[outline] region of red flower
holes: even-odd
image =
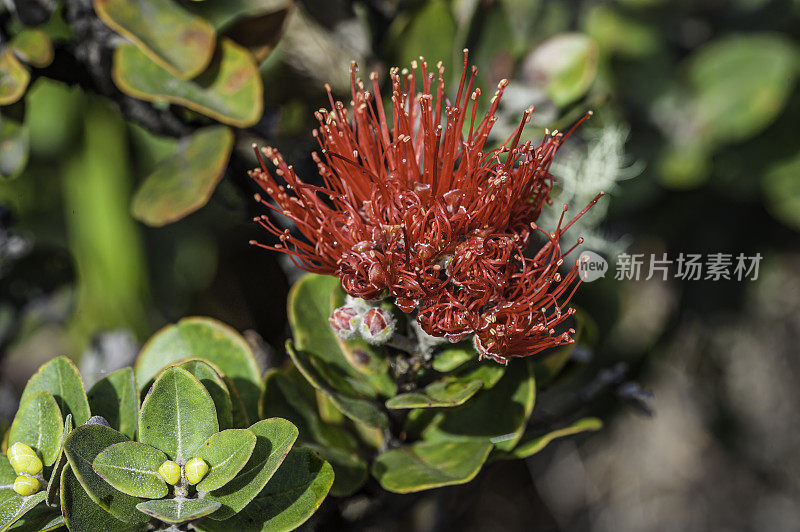
[[[570,133],[548,133],[539,145],[519,140],[533,109],[526,110],[518,126],[500,147],[488,150],[486,145],[507,80],[500,81],[487,113],[479,123],[476,118],[480,89],[473,89],[477,69],[473,67],[468,78],[467,52],[456,99],[451,103],[444,94],[444,70],[440,62],[432,73],[425,61],[413,62],[411,72],[391,69],[392,90],[389,121],[375,73],[370,76],[370,91],[356,76],[356,65],[351,66],[351,99],[349,109],[334,99],[326,86],[332,109],[316,111],[320,126],[313,132],[322,150],[312,155],[324,184],[320,187],[303,182],[273,147],[262,150],[286,185],[278,185],[257,150],[261,168],[250,173],[277,207],[258,194],[256,199],[293,220],[302,238],[277,228],[265,215],[255,219],[282,240],[278,245],[253,244],[288,254],[301,269],[340,277],[343,288],[353,296],[372,300],[394,295],[397,305],[407,313],[419,307],[418,320],[428,333],[455,339],[477,332],[486,353],[507,352],[522,355],[523,345],[507,339],[514,329],[545,319],[537,314],[513,319],[499,308],[507,303],[538,303],[544,277],[555,275],[554,269],[521,258],[536,220],[553,184],[548,169],[557,150]],[[495,320],[493,329],[483,324],[487,316]],[[522,278],[527,275],[544,276],[540,281]],[[505,340],[489,342],[500,331]],[[552,239],[546,247],[558,250]]]

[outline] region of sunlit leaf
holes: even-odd
[[[263,85],[255,60],[247,50],[229,39],[225,38],[220,41],[210,65],[203,73],[191,80],[180,80],[151,60],[133,44],[122,44],[116,48],[113,59],[112,78],[121,91],[133,97],[153,102],[167,102],[181,105],[229,125],[240,127],[250,126],[259,121],[263,111]]]
[[[213,57],[215,42],[214,27],[202,18],[191,14],[176,2],[169,0],[94,0],[95,13],[110,27],[134,42],[151,59],[174,75],[184,79],[190,79],[205,69]]]

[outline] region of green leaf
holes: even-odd
[[[316,442],[324,446],[355,450],[357,446],[357,442],[349,432],[340,427],[325,422],[321,419],[317,404],[316,391],[292,364],[281,370],[274,369],[267,372],[264,377],[265,389],[260,406],[261,418],[280,417],[293,420],[299,431],[299,440],[306,442]]]
[[[545,90],[549,98],[559,107],[563,107],[573,102],[585,94],[596,77],[598,62],[598,46],[591,37],[578,33],[564,33],[548,39],[535,48],[526,59],[524,65],[525,77]]]
[[[256,435],[248,429],[228,429],[214,435],[204,443],[194,456],[203,459],[209,466],[209,471],[205,478],[196,486],[198,492],[209,492],[221,488],[235,477],[248,462],[256,445]]]
[[[197,75],[207,67],[213,55],[215,44],[215,32],[213,26],[203,19],[193,15],[178,4],[169,0],[94,0],[96,14],[112,29],[136,43],[144,54],[163,68],[179,78],[188,79]]]
[[[423,4],[421,8],[414,12],[411,19],[399,33],[396,29],[405,22],[398,16],[392,30],[400,35],[394,39],[399,62],[403,67],[422,56],[429,62],[429,68],[434,68],[437,62],[441,60],[447,64],[453,55],[454,45],[456,41],[457,26],[448,3],[443,0],[433,0]]]
[[[384,349],[371,345],[361,338],[345,339],[333,334],[335,340],[341,353],[349,366],[347,370],[354,369],[359,373],[366,376],[371,387],[381,395],[389,397],[396,393],[397,386],[390,374],[389,364]],[[313,331],[317,327],[324,328],[328,333],[332,333],[326,313],[329,317],[333,310],[346,304],[346,294],[340,283],[331,283],[327,275],[315,280],[318,284],[314,294],[320,298],[319,310],[311,322],[308,316],[301,318],[303,311],[302,306],[294,310],[293,314],[298,317],[297,326],[298,330],[304,328],[312,334],[319,335],[319,331]],[[290,295],[290,305],[302,304],[304,295],[309,295],[299,288]],[[331,284],[335,285],[330,296],[330,302],[327,308],[323,305],[324,298],[327,288]],[[308,281],[302,280],[298,284],[305,283],[306,288],[313,287],[314,279],[310,277]],[[340,360],[333,350],[334,359],[338,364]]]
[[[296,440],[298,433],[297,428],[289,421],[278,418],[272,418],[257,422],[248,429],[256,435],[256,444],[251,456],[244,468],[238,473],[234,479],[221,488],[207,494],[206,498],[221,503],[222,507],[210,517],[216,520],[224,520],[234,515],[243,509],[264,487],[283,461],[286,455]]]
[[[27,532],[32,531],[46,532],[57,529],[65,525],[64,520],[59,510],[50,507],[44,504],[39,504],[27,512],[8,529],[10,531]],[[54,506],[59,507],[58,500]]]
[[[228,385],[221,375],[221,370],[212,366],[210,362],[199,359],[190,359],[175,365],[185,369],[200,381],[209,393],[214,402],[220,429],[233,428],[233,405],[231,396]]]
[[[138,442],[131,441],[114,444],[101,451],[94,460],[92,465],[95,472],[103,478],[116,489],[131,496],[155,499],[165,497],[168,492],[167,484],[158,472],[159,468],[167,459],[165,453],[153,447]]]
[[[505,373],[506,367],[493,362],[487,359],[479,361],[476,358],[458,369],[454,374],[458,378],[465,381],[480,381],[483,385],[483,389],[489,389],[495,386]]]
[[[63,415],[72,414],[75,424],[80,425],[86,422],[91,415],[83,381],[75,364],[68,357],[60,356],[42,365],[39,369],[29,380],[23,392],[21,402],[37,392],[44,391],[50,392],[56,400]]]
[[[432,365],[435,370],[443,373],[447,373],[455,369],[468,361],[477,357],[477,355],[469,340],[449,345],[434,355]]]
[[[270,370],[265,375],[265,390],[261,405],[261,417],[281,417],[292,420],[299,429],[298,439],[321,454],[334,468],[335,478],[331,493],[336,496],[348,496],[358,490],[365,482],[368,471],[367,463],[355,452],[358,446],[356,440],[345,428],[324,422],[320,417],[316,400],[315,390],[298,372],[294,366],[290,365],[283,370]]]
[[[46,33],[40,29],[34,28],[26,28],[12,38],[10,45],[14,52],[21,60],[38,68],[43,68],[48,66],[53,61],[54,53],[52,42]]]
[[[533,374],[527,361],[519,361],[510,366],[500,380],[493,388],[480,392],[466,404],[459,407],[447,409],[437,413],[434,420],[422,433],[424,440],[474,440],[494,443],[499,450],[508,450],[514,447],[524,431],[527,421],[533,410],[535,395],[535,384]]]
[[[19,408],[12,423],[8,438],[8,447],[18,442],[24,443],[32,448],[40,455],[45,466],[54,464],[59,454],[62,442],[64,422],[56,402],[52,395],[47,390],[28,395]]]
[[[123,368],[107,376],[96,383],[87,394],[88,401],[93,414],[104,417],[112,427],[132,439],[135,437],[138,425],[139,396],[134,373],[132,368]]]
[[[128,495],[115,489],[94,471],[92,464],[97,456],[106,448],[117,443],[128,441],[127,437],[115,430],[103,425],[84,425],[73,430],[65,440],[64,449],[69,461],[69,468],[65,467],[64,471],[70,470],[81,484],[82,490],[75,489],[70,496],[81,501],[82,495],[76,492],[84,490],[95,504],[115,518],[130,524],[137,524],[146,522],[148,518],[136,509],[136,505],[144,499]],[[71,516],[77,522],[86,523],[83,516],[76,512]],[[62,507],[63,509],[64,490],[68,487],[63,485],[65,473],[62,473]],[[86,512],[92,515],[94,511],[89,507]],[[67,522],[70,523],[70,517],[66,516]]]
[[[798,71],[798,47],[789,39],[778,34],[763,34],[751,33],[746,35],[732,35],[717,39],[693,53],[688,62],[688,78],[696,97],[697,115],[703,126],[704,133],[719,143],[742,141],[758,133],[771,123],[783,110],[795,84]]]
[[[779,162],[769,167],[762,179],[762,184],[765,200],[765,205],[770,213],[781,222],[797,231],[800,231],[800,181],[797,177],[800,173],[800,156],[788,160]]]
[[[586,11],[584,24],[587,33],[597,41],[600,48],[604,53],[615,53],[625,57],[636,58],[642,58],[657,52],[661,46],[656,26],[640,22],[634,18],[624,15],[610,5],[602,4],[595,4]]]
[[[396,409],[446,407],[454,407],[464,403],[482,388],[482,382],[475,380],[464,380],[453,377],[445,377],[428,385],[421,391],[400,394],[386,401],[387,408]]]
[[[344,304],[344,293],[337,277],[323,275],[307,274],[292,286],[288,298],[288,317],[293,333],[293,341],[297,349],[312,354],[317,361],[317,369],[332,386],[345,393],[375,397],[380,394],[389,397],[395,394],[396,386],[389,375],[389,368],[384,356],[376,349],[361,341],[352,341],[346,342],[337,337],[329,325],[328,319],[333,309]]]
[[[24,497],[18,494],[11,489],[0,489],[0,532],[7,530],[28,512],[40,503],[44,501],[46,495],[44,491],[40,491],[27,497]]]
[[[137,508],[142,512],[166,523],[177,524],[183,523],[187,521],[201,518],[214,512],[220,508],[221,504],[217,502],[200,498],[193,499],[183,498],[169,498],[171,499],[151,500],[140,503]]]
[[[249,50],[259,64],[263,63],[275,48],[281,38],[294,3],[286,0],[283,6],[274,10],[240,18],[224,29],[224,34]]]
[[[0,177],[8,179],[12,179],[18,176],[25,168],[28,162],[30,145],[29,140],[29,132],[27,126],[4,116],[0,115]]]
[[[219,431],[216,413],[213,400],[203,385],[186,370],[176,367],[170,367],[160,374],[143,401],[139,419],[139,440],[165,452],[170,458],[182,465],[192,458],[205,441]]]
[[[0,530],[6,530],[21,518],[29,511],[45,498],[45,493],[41,491],[28,497],[24,497],[16,493],[13,489],[14,480],[16,479],[17,474],[12,467],[6,455],[2,454],[0,457]]]
[[[241,532],[280,532],[294,530],[304,523],[317,510],[328,493],[334,480],[334,474],[330,465],[309,449],[297,448],[290,451],[282,465],[264,489],[239,513],[226,521],[216,522],[211,519],[204,519],[195,525],[200,532],[226,532],[230,530]]]
[[[595,431],[602,428],[602,421],[597,418],[592,417],[581,419],[567,427],[552,431],[544,435],[522,441],[512,450],[508,452],[497,452],[497,458],[502,459],[516,459],[525,458],[539,452],[552,441],[555,439],[588,431]]]
[[[112,78],[119,89],[130,96],[152,102],[166,102],[181,105],[229,125],[243,128],[256,124],[263,114],[263,87],[259,71],[253,57],[248,51],[229,39],[225,38],[220,41],[210,66],[199,76],[191,80],[178,79],[149,59],[134,44],[122,44],[116,48],[113,59]]]
[[[298,369],[312,386],[323,393],[342,413],[354,420],[360,421],[372,427],[388,428],[388,416],[377,404],[369,400],[341,393],[328,385],[326,381],[320,374],[318,368],[309,354],[303,351],[294,349],[291,341],[287,341],[286,349]]]
[[[0,55],[0,105],[9,105],[16,102],[23,96],[30,81],[30,73],[15,57],[11,48],[7,48]]]
[[[485,461],[492,447],[492,443],[476,441],[449,442],[445,441],[429,442],[424,441],[388,451],[377,457],[372,468],[373,475],[384,489],[397,493],[410,493],[439,487],[466,483],[474,478]]]
[[[118,519],[100,506],[86,492],[74,473],[72,467],[68,464],[63,470],[61,476],[61,507],[67,527],[73,531],[82,531],[99,530],[119,532],[139,532],[149,529],[146,525],[147,517],[141,514],[138,523],[132,524]]]
[[[154,335],[145,345],[138,356],[135,367],[137,379],[141,386],[145,385],[165,366],[188,358],[195,357],[209,361],[222,370],[224,374],[232,379],[246,407],[249,419],[258,419],[257,405],[262,391],[261,374],[250,346],[238,332],[221,322],[209,318],[193,317],[182,319],[176,324],[167,326]]]
[[[339,497],[348,497],[357,491],[363,486],[367,479],[369,466],[366,461],[360,457],[358,453],[344,448],[330,447],[308,443],[305,446],[320,454],[333,467],[335,474],[333,485],[330,490],[332,495]]]
[[[224,126],[213,126],[200,129],[179,142],[174,153],[159,163],[153,171],[147,176],[134,195],[131,208],[133,216],[149,226],[158,227],[174,222],[199,209],[207,203],[220,180],[223,176],[233,147],[234,136],[231,130]]]
[[[67,458],[64,452],[64,448],[63,443],[73,428],[72,415],[68,414],[65,420],[62,437],[62,444],[59,449],[59,452],[50,475],[46,490],[46,503],[51,506],[58,506],[59,498],[61,472],[67,463]]]

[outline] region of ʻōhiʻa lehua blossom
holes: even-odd
[[[478,69],[469,69],[465,50],[464,67],[454,101],[445,96],[444,69],[440,62],[433,71],[424,60],[412,63],[410,71],[391,69],[391,97],[385,105],[376,73],[366,84],[357,78],[357,66],[351,65],[351,105],[335,100],[327,86],[331,108],[315,112],[320,125],[313,133],[322,148],[312,155],[324,185],[316,186],[302,181],[277,150],[268,147],[257,153],[261,166],[250,173],[273,203],[259,194],[256,199],[293,220],[301,236],[279,229],[264,215],[255,220],[280,238],[280,243],[255,245],[287,254],[302,270],[338,276],[344,289],[353,297],[371,300],[393,297],[398,308],[414,314],[424,332],[456,341],[473,334],[479,354],[502,362],[571,341],[572,330],[558,333],[556,329],[572,312],[566,307],[579,281],[576,267],[563,277],[558,271],[569,251],[561,251],[560,237],[586,209],[548,234],[534,224],[548,198],[554,180],[548,171],[555,153],[575,128],[566,133],[548,132],[539,144],[522,140],[522,132],[534,108],[525,109],[519,124],[499,147],[489,149],[487,144],[507,81],[501,81],[482,120],[477,118],[481,89],[473,87]],[[522,256],[534,233],[544,233],[546,242],[532,259]],[[261,154],[276,167],[273,176]]]

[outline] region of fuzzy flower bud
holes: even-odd
[[[184,467],[186,480],[191,484],[198,484],[205,476],[209,470],[208,464],[203,460],[199,458],[193,458],[188,461]]]
[[[354,307],[348,306],[345,306],[335,309],[329,318],[329,322],[332,328],[337,335],[345,339],[352,338],[358,330],[361,319],[359,312]]]
[[[38,492],[40,488],[40,483],[36,478],[29,476],[21,475],[16,478],[13,485],[14,491],[20,495],[27,497]]]
[[[32,448],[21,442],[17,442],[8,448],[7,456],[12,467],[17,474],[25,473],[31,475],[35,475],[41,472],[43,468],[43,463]]]
[[[169,460],[163,463],[159,468],[158,472],[167,484],[174,485],[180,480],[181,474],[181,470],[180,465],[173,461]]]
[[[366,312],[363,317],[359,329],[362,337],[368,342],[374,344],[383,344],[391,338],[394,332],[395,326],[395,320],[389,311],[379,307],[373,307]]]

